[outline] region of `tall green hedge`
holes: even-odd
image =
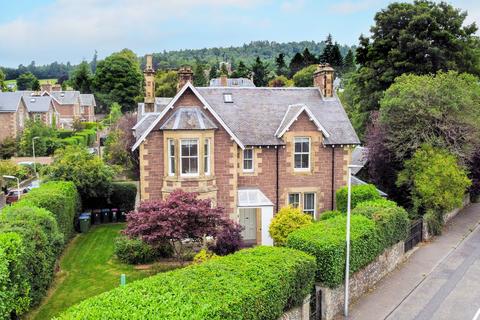
[[[371,200],[380,199],[381,197],[378,192],[375,186],[371,184],[367,184],[365,185],[360,185],[352,186],[351,195],[351,207],[352,209],[356,207],[356,205],[362,202]],[[347,210],[347,186],[340,188],[336,191],[336,202],[337,210],[344,212],[348,211]]]
[[[58,319],[168,319],[172,320],[189,319],[220,319],[224,320],[235,319],[278,319],[284,311],[295,305],[299,305],[312,289],[315,270],[315,262],[314,258],[302,252],[286,248],[270,247],[257,247],[253,249],[242,250],[234,254],[195,265],[150,277],[86,300],[71,308],[61,315]]]
[[[310,226],[295,231],[290,234],[287,241],[287,246],[296,249],[306,252],[316,257],[317,267],[316,276],[316,280],[330,287],[335,287],[342,283],[344,276],[346,253],[346,247],[345,243],[346,235],[346,216],[337,216],[335,217],[317,222]],[[351,252],[350,269],[352,273],[362,268],[375,259],[383,249],[381,239],[379,236],[376,225],[372,220],[360,215],[351,215]]]
[[[70,239],[74,234],[74,219],[80,208],[80,199],[76,187],[72,182],[60,181],[52,181],[40,185],[40,187],[33,189],[20,200],[17,205],[24,206],[34,206],[46,209],[53,213],[57,221],[59,229],[63,234],[66,240]]]
[[[6,283],[6,287],[0,287],[0,296],[8,298],[0,303],[3,314],[10,312],[19,315],[24,312],[27,306],[33,306],[38,304],[44,296],[53,279],[55,262],[60,253],[63,246],[63,235],[58,229],[57,223],[51,212],[41,208],[13,205],[3,209],[0,215],[0,239],[4,240],[6,236],[16,247],[13,253],[13,246],[2,242],[1,249],[3,256],[0,255],[0,266],[7,266],[10,279]],[[12,295],[9,299],[8,295]]]

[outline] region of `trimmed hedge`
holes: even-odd
[[[25,311],[25,307],[37,305],[45,295],[54,275],[54,270],[56,259],[60,253],[63,246],[63,236],[59,230],[55,219],[50,212],[42,208],[13,205],[3,209],[0,215],[0,233],[6,238],[5,234],[10,234],[11,240],[15,241],[15,245],[19,245],[21,240],[21,245],[16,253],[4,255],[4,260],[0,261],[0,265],[9,265],[9,273],[16,276],[11,278],[7,288],[1,288],[0,295],[11,293],[16,297],[20,297],[22,301],[12,301],[7,305],[2,305],[2,312],[12,312],[18,315]],[[5,244],[2,244],[3,249],[5,253]]]
[[[351,193],[351,209],[355,208],[359,203],[366,201],[372,200],[381,199],[381,197],[378,192],[375,186],[371,184],[362,185],[352,186]],[[344,212],[348,211],[347,210],[347,186],[340,188],[336,191],[336,202],[337,210]]]
[[[57,222],[59,229],[64,236],[66,243],[74,234],[74,220],[80,208],[80,198],[78,194],[77,189],[72,182],[58,181],[52,181],[40,185],[40,187],[33,189],[23,197],[21,199],[17,204],[17,206],[24,206],[28,207],[33,206],[43,208],[49,210],[54,216]]]
[[[310,226],[295,231],[290,234],[287,241],[288,247],[304,251],[316,257],[317,265],[316,280],[332,288],[341,284],[344,279],[346,252],[345,238],[346,238],[346,216],[337,216],[329,219],[317,222]],[[351,215],[351,250],[350,271],[353,273],[365,266],[376,258],[383,249],[382,245],[382,241],[379,236],[375,222],[361,215]]]
[[[302,303],[303,299],[309,294],[313,286],[315,267],[314,258],[302,252],[286,248],[266,247],[255,247],[257,248],[243,250],[231,255],[207,261],[203,263],[150,277],[86,300],[64,312],[58,319],[168,319],[172,320],[189,319],[278,319],[285,310]]]

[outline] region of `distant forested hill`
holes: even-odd
[[[323,52],[325,46],[325,42],[306,41],[281,43],[268,41],[253,41],[242,46],[233,47],[219,47],[199,49],[192,49],[172,51],[166,51],[159,53],[154,53],[154,62],[157,67],[163,69],[177,68],[183,64],[195,64],[199,62],[213,64],[222,61],[231,62],[234,67],[241,61],[249,65],[253,64],[254,60],[258,56],[263,60],[270,62],[270,66],[273,67],[275,57],[281,53],[285,54],[287,62],[298,52],[300,53],[307,47],[312,54],[319,55]],[[349,49],[354,48],[346,45],[340,45],[340,51],[343,57],[346,55]]]

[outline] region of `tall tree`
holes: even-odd
[[[365,120],[359,124],[358,131],[363,132],[370,112],[379,109],[379,103],[385,90],[393,83],[395,78],[405,73],[424,74],[435,74],[438,70],[453,70],[480,75],[479,39],[474,35],[478,27],[473,23],[469,25],[465,24],[467,13],[463,12],[444,2],[418,1],[412,3],[400,2],[393,3],[375,15],[375,24],[371,29],[371,38],[360,36],[360,44],[357,50],[356,59],[360,67],[353,78],[350,86],[346,86],[345,90],[351,90],[355,92],[350,108],[359,114],[366,114],[358,117]]]
[[[74,89],[79,91],[82,93],[91,93],[92,82],[93,78],[90,65],[86,61],[82,61],[78,66],[72,73],[70,80],[70,84]]]
[[[302,69],[304,66],[304,59],[301,53],[297,52],[293,57],[290,62],[289,66],[290,72],[290,76],[292,76]]]
[[[92,73],[95,73],[96,71],[97,66],[98,62],[97,60],[98,58],[98,54],[97,50],[95,50],[94,55],[91,62],[90,61],[90,66]]]
[[[136,101],[142,96],[142,89],[143,77],[138,62],[135,62],[137,58],[132,57],[130,53],[122,51],[111,55],[104,60],[99,62],[97,68],[92,84],[93,90],[104,111],[113,103],[116,102],[122,106],[122,111],[129,111],[134,109],[136,105]]]
[[[205,74],[205,70],[203,64],[199,62],[196,66],[195,68],[194,75],[194,85],[200,87],[207,86],[208,84]]]
[[[234,78],[250,78],[251,74],[251,72],[248,68],[244,63],[243,61],[240,61],[237,68],[232,72],[231,77]]]
[[[268,76],[267,65],[261,60],[259,56],[257,56],[255,63],[252,65],[253,81],[256,87],[265,87],[268,83]]]
[[[282,53],[281,53],[275,58],[276,72],[278,76],[287,76],[288,74],[288,68],[285,61],[285,55]]]
[[[38,79],[31,73],[29,72],[21,74],[16,80],[17,88],[17,90],[36,90],[40,88],[36,88],[38,84]]]
[[[347,54],[344,58],[343,72],[346,73],[347,73],[355,71],[355,58],[352,50],[350,49]]]

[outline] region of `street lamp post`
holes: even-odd
[[[17,182],[17,189],[18,195],[18,199],[19,201],[21,196],[20,187],[20,182],[18,177],[6,175],[3,175],[3,178],[8,179],[16,180]]]
[[[32,138],[33,159],[34,171],[36,177],[38,178],[36,167],[36,163],[35,146],[35,140],[41,138],[38,136]]]
[[[349,165],[348,168],[347,196],[347,214],[346,237],[346,256],[345,275],[345,279],[344,302],[344,316],[348,319],[349,307],[349,276],[350,254],[350,227],[351,205],[351,168],[361,168],[361,165]]]

